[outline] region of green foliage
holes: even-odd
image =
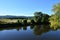
[[[59,3],[55,5],[54,4],[53,10],[55,14],[52,15],[49,19],[50,19],[51,27],[55,29],[59,27],[60,27],[60,3]]]
[[[60,19],[56,14],[50,17],[51,28],[52,27],[56,28],[60,26]]]
[[[41,22],[41,18],[38,16],[34,16],[34,20],[37,24],[38,21],[40,23]]]
[[[41,21],[41,20],[43,13],[41,12],[35,12],[34,15],[34,21],[40,23]]]
[[[41,17],[42,16],[42,12],[36,12],[35,11],[34,16],[38,16]]]
[[[23,24],[27,24],[27,20],[25,18],[22,22]]]
[[[49,21],[49,17],[51,17],[47,14],[43,14],[41,21],[43,23],[48,23]]]
[[[48,17],[49,19],[49,15],[47,14],[45,14],[41,12],[36,12],[34,13],[35,17],[34,15],[34,21],[37,23],[45,23],[49,22]]]
[[[16,22],[20,23],[19,20]]]
[[[60,3],[54,5],[52,10],[56,13],[60,11]]]
[[[36,22],[33,20],[31,20],[31,24],[34,24]]]

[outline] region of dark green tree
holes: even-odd
[[[27,20],[25,18],[23,21],[24,26],[25,25],[27,24]]]
[[[35,24],[34,20],[31,20],[31,24]]]
[[[42,12],[35,12],[34,15],[34,21],[37,23],[41,23],[41,21],[43,14]]]
[[[43,23],[49,23],[49,17],[51,17],[47,14],[43,14],[41,21]]]

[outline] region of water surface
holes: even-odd
[[[25,26],[13,27],[1,28],[0,29],[0,40],[60,40],[60,30],[53,30],[48,27],[50,26],[44,25],[33,25],[29,26]]]

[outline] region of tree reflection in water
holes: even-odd
[[[33,33],[36,35],[40,35],[44,33],[49,31],[50,29],[49,25],[30,25],[30,29],[33,29]],[[24,30],[28,30],[27,29],[28,26],[22,26],[12,27],[8,26],[10,27],[4,27],[0,28],[0,31],[6,30],[10,30],[15,29],[18,31],[22,29]]]
[[[23,26],[23,28],[22,26],[23,30],[27,30],[27,26]]]
[[[49,25],[35,25],[34,30],[34,34],[37,35],[41,35],[41,34],[49,31],[50,29]]]
[[[16,30],[18,31],[23,28],[21,27],[16,27]]]
[[[30,25],[30,29],[33,29],[34,27],[34,25]]]

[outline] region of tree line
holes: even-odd
[[[58,29],[56,28],[60,28],[60,3],[56,3],[58,4],[53,5],[52,11],[54,12],[51,16],[42,12],[35,12],[34,15],[34,23],[35,21],[38,25],[38,23],[45,24],[49,24],[51,28]]]
[[[60,3],[56,3],[58,4],[53,5],[52,11],[55,12],[51,15],[49,15],[42,12],[34,12],[34,16],[30,18],[29,17],[27,18],[19,19],[18,17],[17,23],[24,24],[24,25],[29,24],[49,24],[51,28],[57,29],[55,28],[60,28]],[[1,21],[0,23],[2,23]]]

